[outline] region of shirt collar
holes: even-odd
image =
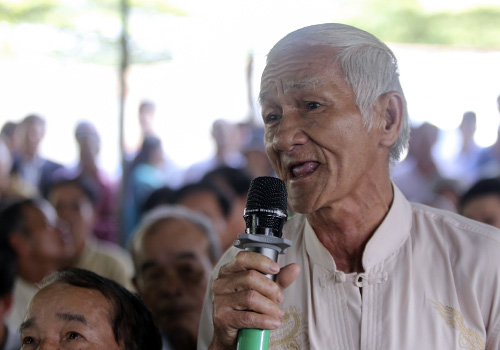
[[[366,245],[362,261],[364,270],[368,271],[375,265],[386,259],[396,251],[406,240],[410,233],[410,229],[412,224],[411,205],[398,188],[393,184],[394,197],[390,208],[386,216]],[[304,232],[306,249],[312,261],[327,268],[336,270],[336,265],[331,255],[321,243],[317,237],[306,218]]]
[[[410,234],[410,230],[412,225],[412,210],[411,205],[398,188],[393,184],[394,199],[386,216],[366,245],[362,261],[365,271],[369,270],[375,265],[386,259],[402,246]]]

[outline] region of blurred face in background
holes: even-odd
[[[36,154],[40,144],[45,134],[45,124],[41,121],[32,121],[22,124],[21,125],[21,136],[22,148],[26,156],[32,157]]]
[[[73,251],[73,243],[67,232],[62,229],[52,208],[47,203],[47,206],[39,207],[28,205],[24,208],[24,213],[26,221],[26,230],[28,234],[24,236],[25,240],[25,248],[29,250],[32,257],[40,262],[45,263],[53,264],[58,267],[66,260]]]
[[[183,343],[186,349],[196,345],[198,329],[206,288],[213,265],[209,257],[209,243],[205,234],[199,227],[184,219],[169,218],[158,221],[146,232],[139,250],[134,253],[134,262],[136,270],[135,285],[146,305],[150,308],[161,331],[166,334],[173,343]]]
[[[489,194],[483,196],[477,197],[468,201],[464,206],[461,214],[471,219],[490,225],[495,227],[500,228],[500,197],[495,194]]]
[[[188,194],[176,203],[190,209],[201,213],[209,218],[221,241],[221,246],[224,251],[227,247],[232,245],[233,241],[237,235],[232,232],[228,232],[228,222],[222,210],[216,195],[212,192],[207,190],[208,191],[200,191]]]
[[[69,224],[69,228],[75,247],[77,255],[84,248],[85,242],[91,233],[93,228],[95,216],[93,204],[81,188],[75,184],[70,183],[58,185],[51,190],[49,194],[49,200],[56,210],[58,217]]]

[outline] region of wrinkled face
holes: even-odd
[[[263,72],[261,84],[261,94],[262,114],[265,127],[265,140],[266,150],[278,177],[286,182],[289,202],[294,210],[303,213],[311,213],[347,196],[356,196],[356,191],[368,183],[377,159],[376,153],[378,146],[376,126],[369,132],[363,123],[363,118],[355,102],[352,89],[344,79],[339,68],[334,61],[335,48],[303,45],[299,47],[288,49],[271,59]]]
[[[94,210],[91,202],[82,190],[81,188],[73,184],[62,184],[64,185],[57,186],[49,192],[49,200],[56,210],[59,217],[60,218],[69,224],[69,228],[75,244],[77,247],[81,247],[92,229],[94,222]]]
[[[112,308],[110,303],[99,291],[72,286],[61,282],[56,282],[40,290],[29,304],[23,324],[21,326],[21,334],[22,350],[49,349],[109,350],[116,350],[120,349],[115,339],[110,321],[112,313]]]
[[[182,219],[169,219],[160,221],[151,227],[144,237],[140,251],[135,253],[136,278],[134,282],[139,293],[152,312],[159,327],[165,334],[186,334],[196,340],[206,287],[213,266],[209,258],[208,248],[209,244],[203,231],[192,223]]]
[[[469,201],[464,207],[462,211],[462,215],[474,220],[493,226],[500,228],[500,199],[497,195],[491,194],[493,195],[486,195],[478,197]]]

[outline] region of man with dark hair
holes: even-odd
[[[154,130],[154,122],[156,110],[156,104],[151,100],[144,100],[139,104],[138,117],[139,123],[141,130],[143,138],[150,136],[156,136],[156,132]]]
[[[0,350],[18,350],[20,347],[19,336],[12,327],[9,327],[5,322],[6,317],[12,309],[14,295],[13,294],[14,283],[16,275],[15,259],[14,255],[9,252],[0,249]]]
[[[200,212],[208,217],[211,221],[220,239],[223,251],[232,245],[235,236],[233,232],[228,232],[228,222],[231,212],[231,204],[228,196],[218,187],[212,183],[204,182],[196,182],[184,186],[177,190],[173,197],[173,203],[184,206],[195,211]]]
[[[43,158],[39,153],[39,147],[45,135],[46,127],[46,122],[40,115],[32,114],[24,118],[19,125],[19,153],[14,156],[12,173],[16,175],[26,183],[37,189],[39,195],[46,197],[48,187],[50,183],[52,175],[56,170],[62,168],[62,164]]]
[[[36,285],[42,281],[46,276],[60,268],[72,253],[73,246],[68,234],[60,228],[55,211],[46,200],[38,199],[20,199],[7,204],[0,212],[0,250],[12,255],[16,258],[17,274],[14,289],[14,303],[12,311],[7,318],[7,323],[16,330],[20,324],[28,303],[37,290]]]
[[[500,228],[500,178],[489,178],[487,179],[481,179],[469,188],[461,197],[459,201],[459,213],[471,219]]]
[[[78,165],[73,171],[80,176],[84,176],[92,180],[95,184],[99,192],[99,200],[95,203],[96,211],[96,218],[93,230],[96,237],[118,244],[117,200],[117,190],[116,185],[107,175],[100,166],[98,160],[99,154],[101,150],[101,138],[95,126],[91,123],[87,121],[80,121],[75,128],[75,138],[77,142],[79,150],[79,158]]]
[[[51,186],[48,193],[48,199],[55,209],[59,218],[70,224],[68,230],[72,237],[74,246],[74,253],[67,262],[67,266],[77,267],[89,270],[113,280],[129,289],[133,288],[131,282],[133,271],[132,263],[128,252],[121,247],[114,243],[101,240],[94,237],[93,232],[96,216],[96,206],[98,195],[94,182],[84,176],[68,177],[61,175]]]
[[[230,213],[227,220],[227,237],[224,243],[225,249],[232,245],[233,241],[237,239],[237,235],[244,232],[246,228],[245,222],[243,218],[244,210],[246,206],[248,192],[252,178],[250,174],[245,169],[226,166],[221,166],[209,172],[203,176],[201,182],[207,182],[212,183],[221,189],[227,196],[230,200]]]
[[[86,270],[73,268],[58,271],[49,276],[42,284],[41,288],[31,300],[23,322],[20,326],[22,349],[38,349],[44,344],[43,349],[66,349],[147,350],[161,350],[161,340],[159,332],[150,312],[138,296],[130,292],[117,283],[108,279]]]

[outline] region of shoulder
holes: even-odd
[[[489,243],[500,247],[500,229],[467,218],[461,215],[445,210],[430,207],[422,204],[412,203],[413,218],[418,225],[430,228],[437,228],[442,234],[451,235],[460,235],[460,238],[478,239],[482,239]]]
[[[455,213],[433,208],[418,204],[412,204],[413,213],[411,234],[411,238],[414,245],[413,250],[418,251],[430,257],[437,263],[451,263],[458,270],[466,271],[471,274],[480,273],[484,275],[489,275],[488,271],[494,274],[500,274],[500,230],[492,226],[471,220]]]

